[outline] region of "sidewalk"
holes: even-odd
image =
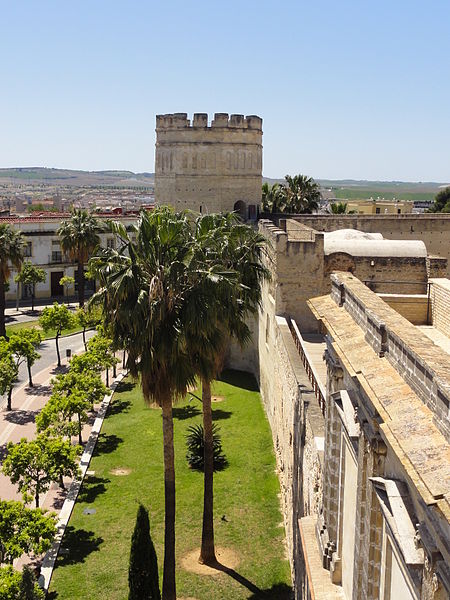
[[[30,389],[25,383],[13,392],[12,403],[13,410],[7,411],[5,407],[0,412],[0,465],[6,455],[6,449],[9,442],[17,443],[22,438],[32,439],[36,436],[35,417],[45,405],[51,394],[51,379],[67,370],[66,365],[58,369],[55,363],[33,375],[34,387]],[[68,477],[64,481],[66,490],[62,490],[57,483],[52,484],[47,493],[40,496],[40,507],[57,513],[61,510],[71,481]],[[22,500],[22,496],[17,490],[17,486],[12,484],[9,478],[0,473],[0,498],[4,500]],[[100,405],[95,406],[89,422],[84,426],[82,435],[84,447],[88,439]],[[14,564],[19,567],[26,563],[32,562],[30,558],[25,555]],[[77,353],[83,350],[83,346],[76,349]],[[119,363],[117,371],[121,371]],[[105,380],[104,373],[101,379]],[[34,508],[34,503],[29,505]]]
[[[69,299],[65,298],[60,298],[53,301],[47,300],[41,302],[37,301],[35,303],[34,311],[31,310],[31,304],[22,305],[17,310],[15,306],[10,306],[5,309],[5,316],[6,326],[15,323],[32,321],[38,319],[43,309],[48,306],[53,306],[54,302],[64,303],[74,312],[78,307],[78,302],[76,298],[70,297]]]

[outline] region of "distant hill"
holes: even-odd
[[[154,173],[147,172],[139,173],[121,170],[90,171],[36,167],[0,168],[0,183],[37,185],[70,186],[76,187],[89,186],[133,187],[146,186],[154,186]],[[343,179],[339,180],[317,179],[318,183],[326,190],[326,196],[342,199],[356,199],[379,198],[405,200],[432,200],[438,191],[447,184],[443,183],[429,182],[376,181]],[[276,182],[283,182],[285,178],[271,178],[263,177],[263,181],[272,184]]]
[[[62,185],[75,186],[121,186],[125,187],[132,186],[147,185],[152,186],[154,181],[154,173],[134,173],[130,171],[109,170],[97,171],[90,171],[61,169],[38,167],[19,167],[17,168],[6,168],[0,169],[0,183],[37,184]]]

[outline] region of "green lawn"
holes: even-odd
[[[214,393],[225,398],[213,405],[214,419],[220,426],[224,451],[229,461],[229,468],[215,474],[215,515],[216,545],[234,550],[241,561],[229,574],[221,573],[213,577],[194,574],[182,569],[181,558],[200,545],[202,510],[202,474],[189,469],[186,460],[185,436],[188,426],[201,421],[200,405],[197,400],[183,401],[174,408],[177,498],[177,592],[179,597],[192,597],[198,600],[235,600],[265,598],[284,600],[290,597],[290,570],[285,556],[284,535],[278,497],[279,485],[275,472],[275,461],[270,431],[253,378],[245,373],[228,371],[221,382],[214,384]],[[92,599],[125,600],[128,596],[127,575],[130,541],[139,501],[147,506],[150,512],[151,528],[161,571],[163,552],[163,468],[161,411],[146,406],[138,387],[126,380],[114,396],[90,469],[96,474],[86,480],[75,508],[62,546],[70,551],[58,559],[51,586],[51,598],[62,600]],[[87,507],[95,508],[95,514],[82,514]],[[126,475],[112,474],[117,468],[126,471]]]
[[[44,333],[39,325],[38,320],[34,320],[21,323],[15,323],[11,325],[6,325],[6,332],[9,337],[13,333],[23,329],[30,329],[35,327],[42,332],[43,339],[47,339],[54,338],[56,334],[56,330],[50,330]],[[62,336],[68,335],[82,331],[83,328],[78,325],[76,327],[62,331]]]

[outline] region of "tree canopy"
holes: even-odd
[[[276,183],[271,186],[265,182],[262,187],[262,208],[264,212],[279,213],[304,214],[309,214],[318,209],[319,203],[321,196],[319,184],[316,183],[313,178],[300,174],[295,176],[285,175],[285,183]]]
[[[6,288],[10,274],[11,265],[18,269],[22,263],[23,257],[23,249],[24,243],[22,233],[14,229],[8,224],[1,223],[0,226],[0,336],[6,337],[5,318],[5,294]]]
[[[20,271],[16,277],[15,276],[15,281],[23,284],[24,285],[29,285],[31,289],[32,307],[34,311],[35,290],[37,283],[41,283],[45,282],[46,278],[46,274],[45,270],[41,268],[36,266],[30,261],[25,261],[22,265]]]
[[[434,204],[429,208],[429,212],[437,212],[450,213],[450,185],[437,193],[435,197]]]

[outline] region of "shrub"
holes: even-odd
[[[203,472],[204,468],[204,431],[203,426],[200,424],[191,426],[188,429],[188,433],[186,437],[187,452],[186,457],[188,463],[192,469],[198,470]],[[218,426],[213,423],[213,438],[214,460],[214,471],[218,471],[222,470],[228,465],[228,461],[222,449],[222,444]]]

